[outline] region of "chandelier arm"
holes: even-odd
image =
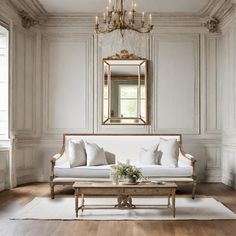
[[[150,33],[153,29],[152,21],[152,17],[150,13],[149,17],[149,21],[148,24],[145,24],[144,19],[144,13],[142,14],[141,27],[136,25],[135,26],[136,8],[136,4],[133,0],[132,3],[132,7],[131,11],[126,11],[126,9],[124,9],[124,0],[116,0],[116,2],[115,7],[110,5],[112,1],[109,1],[109,7],[107,7],[107,14],[106,16],[104,12],[104,24],[106,24],[106,26],[100,27],[98,20],[98,18],[96,15],[96,22],[95,27],[96,33],[101,33],[103,34],[112,32],[119,29],[123,38],[125,30],[131,30],[135,31],[139,33]]]

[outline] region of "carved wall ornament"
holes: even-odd
[[[107,58],[105,59],[108,60],[141,60],[145,59],[134,54],[129,54],[128,50],[124,49],[120,51],[120,54],[116,54],[112,56],[110,56]]]
[[[21,18],[22,22],[22,26],[27,29],[36,25],[40,23],[38,22],[40,21],[36,20],[29,15],[26,11],[22,10],[20,12],[19,10],[19,15]]]
[[[218,28],[219,20],[217,18],[213,17],[212,17],[206,21],[203,25],[208,29],[210,33],[214,33],[217,32]]]

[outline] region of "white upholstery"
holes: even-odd
[[[69,145],[69,158],[70,166],[73,167],[86,165],[86,155],[85,151],[84,144],[83,140],[75,140],[77,141],[70,140]]]
[[[162,152],[161,153],[161,165],[168,166],[178,167],[179,146],[179,144],[176,140],[172,139],[167,140],[165,139],[161,139],[158,147],[158,151]]]
[[[132,135],[128,136],[124,135],[116,136],[118,135],[103,135],[101,136],[97,135],[85,136],[81,135],[76,136],[70,135],[65,137],[65,154],[67,157],[68,149],[68,144],[69,140],[78,140],[83,139],[83,140],[88,142],[95,143],[105,150],[106,151],[115,154],[116,158],[117,161],[121,161],[125,162],[128,159],[132,161],[138,161],[139,159],[141,147],[142,148],[148,149],[154,145],[158,144],[160,140],[160,138],[169,139],[176,139],[180,142],[180,136],[178,135],[165,136],[153,135],[146,135],[148,136],[142,135],[138,136]]]
[[[140,151],[140,163],[148,165],[154,165],[159,164],[159,159],[160,161],[161,154],[157,149],[158,145],[156,145],[152,146],[152,147],[148,149],[142,148]]]
[[[88,142],[95,143],[105,150],[106,154],[107,162],[110,164],[114,163],[114,158],[116,161],[125,162],[129,159],[131,163],[142,169],[143,176],[154,177],[177,177],[182,178],[191,177],[193,174],[193,169],[191,165],[191,161],[186,158],[182,156],[182,154],[179,155],[178,167],[165,166],[157,165],[147,165],[141,164],[140,159],[140,151],[142,148],[149,149],[160,142],[160,138],[169,139],[176,139],[180,142],[180,136],[178,135],[169,136],[149,135],[132,135],[128,136],[124,135],[84,135],[86,136],[81,135],[75,136],[70,135],[65,137],[65,151],[62,157],[57,160],[54,170],[54,175],[57,179],[63,178],[67,179],[72,178],[97,178],[95,179],[104,178],[110,178],[110,165],[90,166],[82,166],[70,168],[68,157],[68,146],[69,140],[83,140]],[[189,154],[189,159],[192,157]]]
[[[106,158],[105,154],[104,149],[99,147],[96,143],[90,143],[86,141],[85,140],[85,145],[87,157],[87,166],[93,166],[106,165],[108,164]]]
[[[110,176],[110,165],[96,166],[82,166],[71,168],[70,167],[69,162],[67,162],[63,164],[55,167],[54,172],[54,173],[56,177],[65,177],[86,178],[109,178]],[[182,177],[191,176],[192,174],[192,167],[188,165],[180,163],[179,164],[179,168],[156,165],[144,165],[137,163],[131,163],[133,164],[142,170],[143,175],[147,177],[147,176],[154,177],[158,176],[163,177],[161,176],[176,177]]]
[[[110,165],[92,166],[82,166],[71,168],[70,167],[69,162],[67,162],[63,164],[55,167],[54,172],[55,176],[60,177],[71,177],[84,178],[88,177],[93,178],[109,178],[110,174]]]

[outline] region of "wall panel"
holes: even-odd
[[[36,45],[36,33],[26,31],[22,30],[15,26],[14,29],[14,59],[13,88],[13,102],[12,100],[13,108],[13,121],[12,128],[19,134],[26,134],[30,135],[34,134],[35,130],[36,123],[35,118],[35,102],[36,102],[34,94],[35,88],[35,70],[36,66],[35,61],[36,53],[35,55]]]
[[[43,134],[60,134],[68,132],[82,132],[89,133],[93,131],[92,124],[93,92],[92,70],[93,62],[92,58],[93,52],[92,39],[90,35],[72,35],[62,34],[60,35],[44,35],[43,38],[43,106]]]
[[[154,66],[153,68],[154,72],[153,101],[153,131],[161,133],[174,133],[179,132],[183,134],[199,134],[199,35],[169,35],[158,35],[154,40],[154,47],[155,51],[153,53]]]

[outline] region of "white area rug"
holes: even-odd
[[[10,219],[29,219],[64,220],[141,220],[209,220],[236,219],[236,214],[230,210],[221,203],[212,198],[197,198],[193,200],[190,198],[176,198],[176,216],[174,219],[170,209],[132,209],[128,210],[108,209],[85,209],[84,212],[79,211],[79,217],[75,218],[74,203],[74,198],[57,198],[53,200],[46,198],[35,198],[22,209],[14,216]],[[167,198],[134,198],[132,203],[141,205],[154,204],[167,204]],[[116,198],[85,198],[85,204],[89,205],[98,204],[116,204]]]

